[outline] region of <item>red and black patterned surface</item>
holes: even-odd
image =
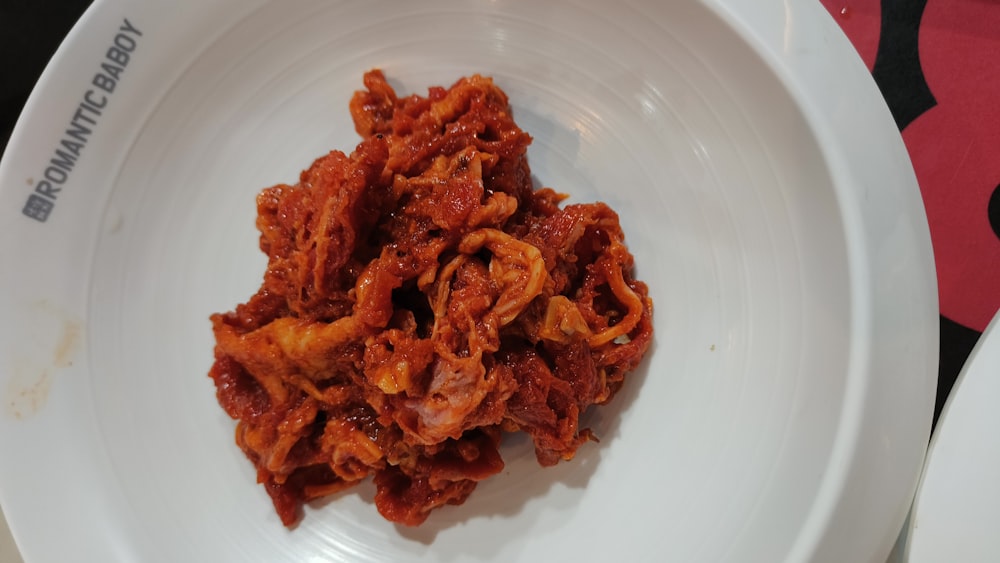
[[[871,71],[897,123],[910,154],[925,201],[937,263],[941,312],[941,354],[937,407],[939,411],[973,345],[1000,304],[1000,0],[820,0],[843,29]],[[0,5],[0,151],[4,145],[35,81],[63,37],[91,1],[87,0],[1,0]]]
[[[822,0],[871,70],[903,136],[920,185],[928,217],[938,273],[941,332],[941,353],[937,415],[972,347],[1000,305],[1000,2],[987,0]]]

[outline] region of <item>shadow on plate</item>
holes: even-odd
[[[620,417],[634,404],[649,373],[650,358],[656,346],[655,339],[641,364],[626,377],[626,383],[609,404],[599,407],[591,407],[581,419],[581,426],[592,428],[600,441],[582,444],[574,459],[546,468],[537,464],[531,439],[524,433],[504,434],[500,450],[506,466],[501,473],[481,482],[466,502],[458,506],[446,506],[434,511],[422,525],[415,528],[396,524],[395,529],[400,537],[431,550],[440,533],[467,525],[475,519],[507,519],[515,522],[515,536],[506,533],[501,537],[477,537],[467,542],[457,543],[450,537],[447,553],[435,553],[436,559],[449,560],[463,555],[488,554],[502,547],[496,542],[510,543],[512,537],[524,537],[534,527],[542,511],[559,510],[573,511],[600,464],[608,447],[618,439]],[[352,488],[307,504],[311,510],[321,511],[346,495],[356,494],[369,507],[374,518],[378,516],[374,505],[375,487],[369,480]],[[531,502],[544,497],[544,503]]]

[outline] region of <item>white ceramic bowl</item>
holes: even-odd
[[[31,97],[0,168],[0,380],[0,500],[27,561],[573,561],[881,561],[889,551],[915,488],[929,429],[937,359],[937,302],[929,237],[914,176],[891,119],[861,62],[819,3],[745,0],[584,2],[510,0],[361,2],[216,0],[179,3],[98,0],[71,33]],[[627,239],[655,302],[655,345],[613,404],[587,417],[602,443],[585,446],[573,462],[541,470],[524,439],[506,445],[507,470],[482,485],[464,505],[437,511],[420,529],[401,529],[379,518],[366,485],[309,509],[297,530],[283,529],[233,438],[233,424],[217,405],[208,372],[214,346],[206,316],[244,300],[258,287],[265,262],[254,229],[254,195],[263,187],[292,180],[316,155],[356,144],[346,102],[371,67],[381,67],[400,92],[418,92],[474,72],[492,75],[510,97],[519,124],[536,138],[528,156],[538,181],[571,194],[573,203],[603,199],[620,212]],[[80,124],[91,128],[71,165],[51,163]]]
[[[1000,471],[1000,443],[996,438],[996,430],[1000,425],[1000,413],[995,406],[995,400],[1000,394],[1000,312],[998,312],[979,338],[951,391],[935,428],[906,531],[904,561],[911,563],[936,563],[940,561],[991,562],[1000,558],[1000,539],[995,532],[1000,521],[1000,484],[995,477]]]

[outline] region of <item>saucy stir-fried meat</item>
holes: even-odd
[[[236,442],[254,465],[284,524],[293,525],[300,516],[302,503],[344,489],[372,475],[377,488],[376,507],[386,519],[409,525],[421,524],[435,507],[463,502],[479,482],[504,468],[498,449],[502,433],[524,431],[532,438],[539,463],[545,467],[570,458],[593,434],[580,426],[580,416],[590,405],[608,402],[645,353],[652,338],[652,304],[645,285],[632,277],[633,262],[615,212],[601,203],[558,206],[564,197],[548,188],[533,190],[526,154],[531,138],[514,123],[505,92],[480,75],[461,79],[450,88],[431,87],[427,96],[399,97],[376,69],[363,77],[366,90],[355,93],[349,108],[362,141],[350,156],[336,150],[316,160],[295,185],[279,185],[263,190],[257,199],[260,248],[270,259],[259,291],[233,312],[212,315],[216,359],[211,371],[220,404],[237,423]]]

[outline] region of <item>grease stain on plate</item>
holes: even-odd
[[[65,320],[54,350],[52,358],[53,365],[58,368],[68,367],[72,366],[74,356],[82,337],[82,327],[79,322],[71,320]]]
[[[111,235],[117,234],[121,229],[123,225],[124,219],[122,212],[114,208],[110,208],[106,214],[104,222],[105,231]]]
[[[12,358],[9,364],[9,376],[4,389],[3,406],[9,415],[18,420],[23,420],[40,412],[47,402],[55,375],[58,371],[72,366],[74,358],[82,340],[83,334],[83,325],[66,312],[46,301],[41,301],[33,305],[37,318],[42,326],[52,329],[39,336],[37,349],[27,351]]]
[[[13,376],[7,381],[5,404],[10,415],[17,420],[22,420],[35,414],[43,408],[47,401],[51,387],[51,377],[50,370],[43,368],[39,373],[34,370],[24,369],[20,370],[16,369]]]

